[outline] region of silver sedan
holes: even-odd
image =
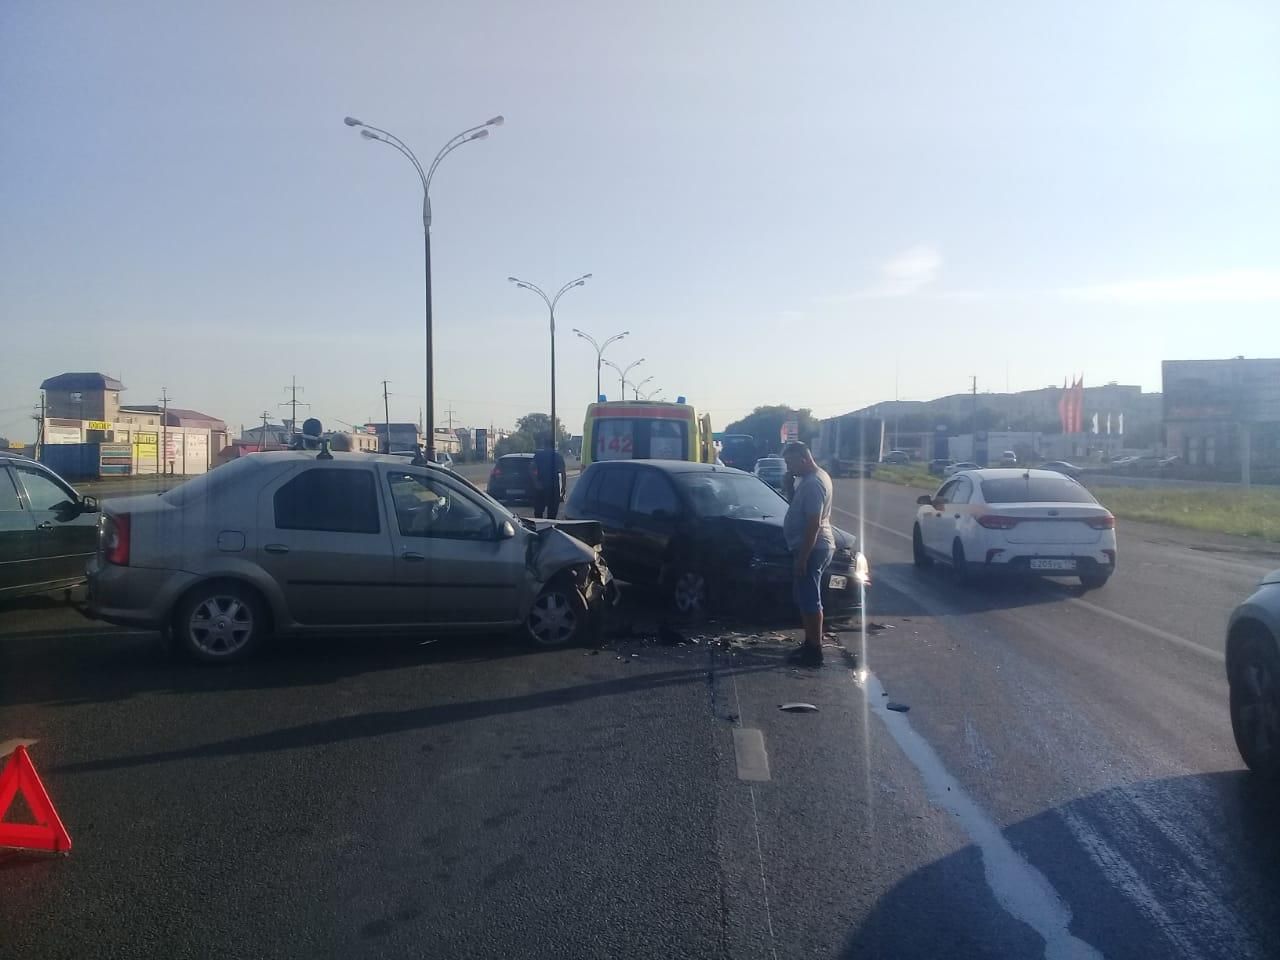
[[[522,626],[533,644],[551,648],[582,640],[614,584],[597,548],[550,525],[532,526],[452,472],[430,464],[413,465],[396,456],[284,451],[249,454],[162,494],[112,500],[103,511],[98,552],[89,565],[89,614],[107,622],[161,628],[195,659],[222,663],[244,657],[272,633],[350,633],[412,630],[489,631]]]

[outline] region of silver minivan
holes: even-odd
[[[88,613],[107,622],[163,629],[185,651],[201,661],[228,662],[247,655],[272,633],[333,633],[419,631],[491,631],[522,626],[534,645],[557,648],[583,640],[615,586],[597,547],[546,524],[534,528],[456,474],[431,464],[413,465],[396,456],[306,451],[255,452],[161,494],[111,500],[103,510],[98,550],[88,569]]]

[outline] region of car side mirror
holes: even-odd
[[[100,508],[99,502],[97,498],[92,496],[85,496],[80,499],[79,508],[81,513],[94,513],[99,512]]]
[[[510,520],[504,520],[498,529],[498,538],[502,540],[510,539],[515,537],[516,532],[514,527]]]
[[[926,494],[919,496],[916,501],[918,505],[922,505],[933,506],[933,496]]]

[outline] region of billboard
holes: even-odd
[[[1280,359],[1239,359],[1224,360],[1164,361],[1162,365],[1164,421],[1198,421],[1213,420],[1249,423],[1280,423]]]

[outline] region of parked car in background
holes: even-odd
[[[19,597],[71,588],[85,582],[87,564],[96,549],[98,537],[98,503],[94,497],[83,497],[54,471],[22,455],[0,452],[0,603]]]
[[[103,511],[100,548],[89,564],[89,614],[104,621],[166,630],[182,650],[204,662],[229,662],[247,656],[273,633],[439,631],[484,631],[521,626],[534,646],[558,647],[583,639],[612,588],[610,573],[595,548],[551,526],[526,524],[458,475],[431,464],[415,465],[395,456],[285,451],[245,456],[161,494],[112,500]]]
[[[937,559],[949,564],[957,581],[964,582],[975,575],[1015,574],[1077,577],[1087,590],[1103,587],[1116,569],[1117,547],[1114,516],[1079,482],[1050,470],[984,469],[959,474],[943,484],[935,494],[919,496],[917,515],[912,531],[913,557],[916,567],[927,567]]]
[[[757,460],[754,469],[754,475],[776,490],[782,490],[787,471],[786,462],[782,457],[768,457]]]
[[[947,458],[938,458],[930,461],[928,467],[929,474],[937,476],[943,476],[947,467],[957,462]]]
[[[980,469],[979,465],[973,462],[962,461],[960,462],[954,462],[945,467],[943,471],[943,475],[949,477],[959,472],[963,471]]]
[[[434,458],[431,462],[441,467],[452,470],[454,466],[454,458],[446,451],[438,450],[434,452]]]
[[[735,610],[759,602],[789,605],[793,563],[782,534],[782,520],[788,505],[776,490],[750,474],[709,464],[659,460],[596,462],[586,469],[571,492],[564,512],[567,518],[599,521],[604,531],[604,556],[620,580],[662,586],[675,612],[690,616],[721,605]],[[823,604],[835,615],[859,609],[863,590],[870,582],[868,565],[853,535],[835,527],[836,553],[823,582]]]
[[[1228,623],[1225,664],[1229,686],[1229,705],[1233,735],[1242,758],[1254,773],[1274,784],[1280,781],[1280,569],[1264,577],[1256,591],[1233,611]]]
[[[1005,450],[1001,456],[1001,467],[1016,467],[1018,464],[1018,458],[1016,452],[1011,450]]]
[[[532,475],[533,453],[518,453],[501,456],[495,463],[488,478],[487,491],[490,496],[504,504],[532,503],[534,486]]]
[[[1041,465],[1039,469],[1058,473],[1077,481],[1082,474],[1082,468],[1068,462],[1057,460],[1047,462]]]
[[[910,455],[904,451],[898,450],[891,450],[884,455],[881,462],[886,464],[897,465],[904,465],[910,462]]]

